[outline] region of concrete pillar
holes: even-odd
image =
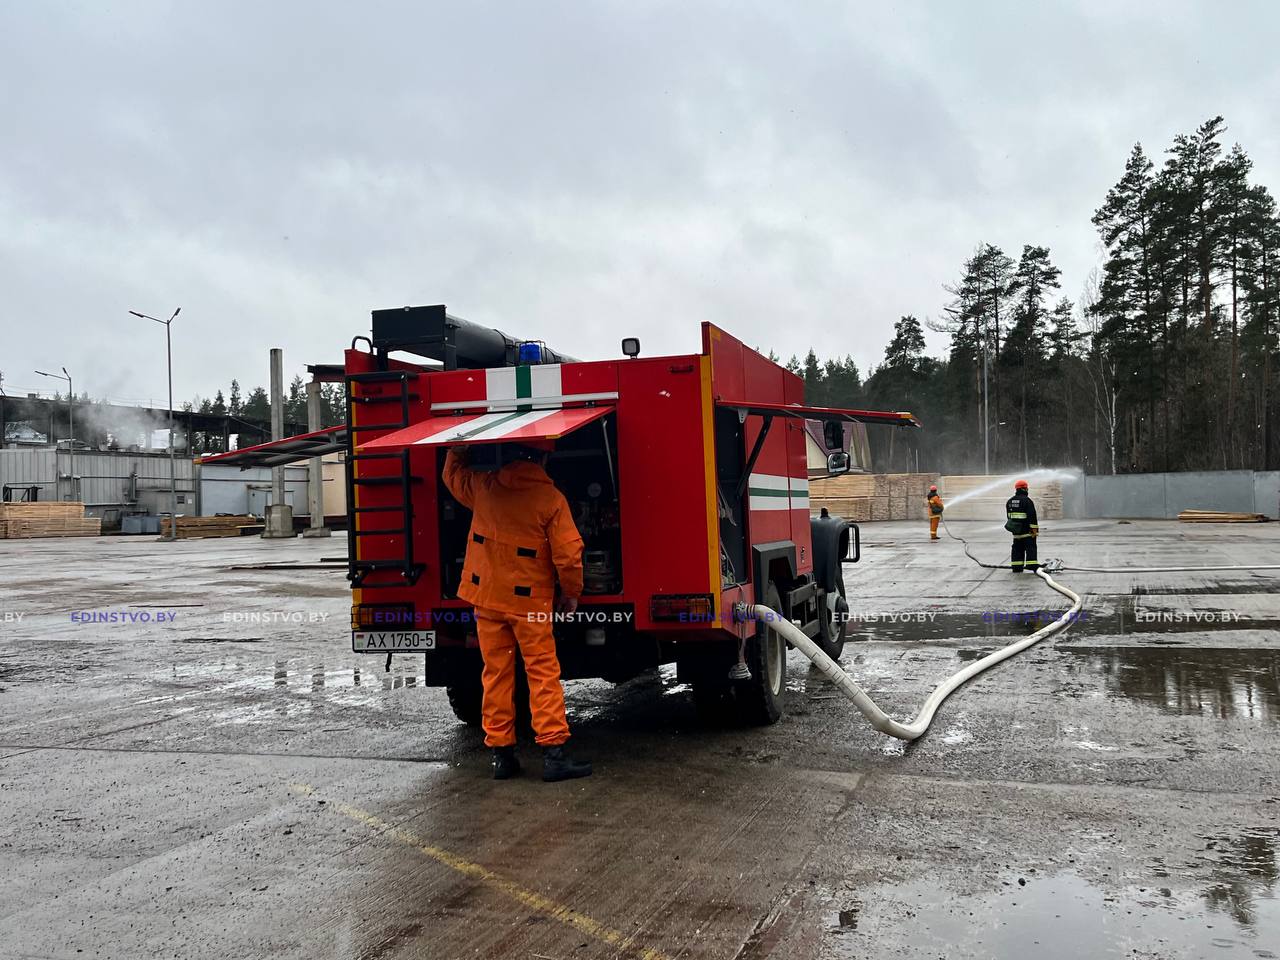
[[[324,525],[323,480],[323,461],[321,457],[314,457],[309,461],[308,476],[308,504],[310,519],[309,526],[303,533],[303,537],[329,537],[331,532]],[[313,379],[307,385],[308,432],[314,432],[322,429],[321,418],[321,383]]]
[[[294,537],[292,511],[285,498],[284,467],[273,467],[272,472],[272,492],[271,503],[267,508],[263,538],[290,538]],[[270,352],[270,391],[272,434],[272,441],[284,440],[283,370],[282,349],[273,347]]]

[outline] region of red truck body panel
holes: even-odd
[[[756,598],[748,569],[739,571],[739,584],[722,590],[713,426],[718,406],[755,402],[799,405],[803,403],[803,380],[709,324],[703,324],[703,354],[586,362],[517,369],[433,371],[393,359],[390,367],[415,374],[405,401],[398,382],[353,383],[352,423],[358,457],[353,465],[356,555],[359,561],[394,561],[405,556],[404,532],[396,532],[403,489],[393,481],[400,469],[389,452],[385,460],[365,459],[363,455],[397,447],[379,442],[393,434],[433,435],[436,426],[422,423],[451,416],[453,425],[496,405],[505,410],[524,397],[532,407],[556,405],[564,409],[608,405],[616,416],[616,461],[621,534],[622,591],[582,597],[583,606],[623,604],[634,609],[634,629],[639,632],[739,634],[743,629],[727,613],[735,602],[753,603]],[[745,516],[747,555],[752,544],[794,543],[797,574],[811,570],[806,441],[802,420],[787,419],[774,423],[751,471]],[[437,483],[443,454],[431,443],[407,442],[412,502],[411,551],[424,568],[415,583],[398,585],[395,571],[374,573],[353,594],[354,605],[411,603],[416,611],[466,610],[466,603],[448,596],[439,554],[442,487]],[[710,594],[714,623],[654,621],[649,614],[652,596]],[[376,355],[353,349],[346,352],[347,375],[377,371]],[[745,417],[745,447],[750,450],[764,424],[761,417]],[[498,442],[513,436],[493,431],[471,443]],[[401,405],[408,409],[408,430],[395,421]],[[526,390],[517,395],[517,375],[528,380]]]

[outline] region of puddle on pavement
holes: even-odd
[[[1054,960],[1230,956],[1272,958],[1280,952],[1280,903],[1274,896],[1274,859],[1270,876],[1238,869],[1230,882],[1214,881],[1201,888],[1175,891],[1155,877],[1151,883],[1102,888],[1071,872],[1043,875],[1031,872],[1003,880],[997,888],[968,895],[949,890],[932,878],[886,885],[852,899],[836,902],[827,917],[828,941],[834,955],[849,958],[883,955],[989,958],[993,960]]]
[[[1280,590],[1280,580],[1272,578],[1260,582],[1252,580],[1246,583],[1226,584],[1219,583],[1212,586],[1174,587],[1152,587],[1137,584],[1131,588],[1131,596],[1196,596],[1262,594],[1272,594]]]
[[[338,664],[323,662],[310,664],[291,661],[276,661],[269,685],[275,688],[285,688],[295,692],[337,690],[390,691],[420,686],[420,671],[413,665],[393,662],[390,673],[384,670],[379,659],[376,669],[370,669],[375,658],[369,658],[369,662],[363,665],[349,662]]]
[[[1149,704],[1174,715],[1274,721],[1280,718],[1280,652],[1259,650],[1162,648],[1071,649],[1062,647],[1058,652],[1067,656],[1067,672],[1102,675],[1108,695]],[[960,651],[961,659],[975,659],[984,655],[985,651]]]

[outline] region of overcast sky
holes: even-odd
[[[1270,4],[1149,3],[566,3],[73,3],[0,1],[0,368],[9,394],[58,386],[31,371],[65,366],[94,397],[163,401],[163,329],[127,315],[130,308],[165,317],[182,306],[174,331],[176,398],[267,382],[269,347],[282,346],[291,373],[309,362],[334,362],[377,307],[445,302],[453,313],[588,358],[616,356],[621,336],[638,335],[647,353],[696,351],[702,319],[779,354],[852,354],[863,369],[877,361],[900,313],[938,317],[964,257],[982,240],[1016,254],[1024,243],[1048,244],[1073,299],[1100,255],[1089,219],[1137,139],[1158,157],[1173,136],[1220,112],[1255,161],[1255,176],[1279,192],[1280,8]],[[930,351],[942,353],[946,337],[931,334]]]

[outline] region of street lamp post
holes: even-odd
[[[56,379],[65,380],[68,384],[68,412],[69,422],[68,426],[69,432],[68,450],[69,456],[69,487],[73,500],[76,494],[74,467],[74,395],[72,379],[65,367],[62,367],[62,375],[48,373],[41,371],[34,371],[40,375]],[[55,440],[55,466],[56,462],[56,438]]]
[[[163,539],[173,541],[177,539],[177,531],[176,508],[177,504],[176,488],[175,445],[173,401],[172,361],[171,346],[171,324],[182,309],[178,306],[168,320],[163,320],[132,310],[128,311],[131,315],[163,324],[166,329],[166,352],[168,383],[169,462],[171,503],[169,536]]]

